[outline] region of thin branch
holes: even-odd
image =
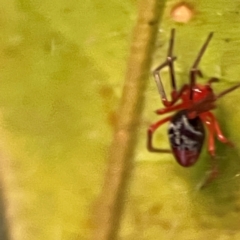
[[[130,53],[124,87],[120,107],[118,113],[118,121],[109,154],[109,163],[105,178],[104,184],[96,206],[96,211],[94,214],[94,225],[95,227],[92,240],[116,240],[123,210],[123,206],[125,195],[133,165],[134,148],[136,143],[136,136],[144,98],[143,94],[146,87],[147,80],[151,63],[151,57],[157,32],[159,19],[161,18],[166,1],[152,0],[141,0],[139,8],[139,15],[136,26],[133,33],[133,40]]]

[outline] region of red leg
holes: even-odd
[[[214,137],[215,131],[214,126],[214,122],[212,118],[207,116],[207,114],[204,114],[201,118],[206,125],[208,129],[209,133],[208,138],[208,151],[211,156],[211,168],[210,172],[207,173],[207,175],[204,180],[202,184],[201,182],[201,187],[199,188],[203,188],[211,182],[217,177],[218,173],[217,164],[216,165],[215,154],[215,141]]]
[[[177,105],[167,107],[165,108],[156,110],[155,112],[160,115],[168,113],[174,111],[183,109],[185,106],[186,105],[182,103]]]
[[[188,109],[188,118],[192,119],[198,116],[199,115],[203,114],[203,115],[207,112],[208,112],[213,109],[216,108],[215,102],[216,98],[215,99],[214,95],[210,95],[208,96],[202,100],[199,101],[195,103],[189,108]]]
[[[165,107],[168,107],[174,105],[181,97],[184,92],[189,89],[189,85],[185,84],[184,84],[178,92],[174,90],[173,90],[171,94],[172,96],[172,100],[170,101],[167,100],[167,98],[162,97],[162,102]]]
[[[214,128],[214,124],[213,119],[206,114],[202,115],[204,116],[201,116],[202,119],[204,123],[205,123],[207,127],[209,132],[208,137],[208,150],[209,154],[213,157],[215,157],[215,144],[214,135],[215,133]]]
[[[222,142],[223,143],[228,144],[228,145],[233,147],[235,145],[223,135],[219,125],[214,115],[210,112],[209,112],[205,114],[210,117],[208,118],[211,118],[213,122],[216,133],[218,140]]]
[[[156,130],[159,127],[163,124],[171,120],[172,116],[165,118],[151,125],[148,130],[148,134],[147,147],[150,152],[154,152],[167,153],[171,153],[171,150],[167,149],[159,149],[154,147],[152,143],[153,134]]]
[[[210,112],[206,112],[200,116],[206,125],[209,131],[209,135],[208,150],[210,154],[212,157],[212,168],[211,172],[207,175],[206,179],[205,179],[203,184],[201,184],[201,188],[205,187],[205,186],[217,177],[218,172],[217,165],[215,159],[215,152],[214,137],[215,133],[217,137],[219,141],[220,141],[231,146],[233,146],[233,145],[222,133],[219,125],[214,115]]]
[[[171,106],[175,104],[181,97],[184,92],[189,89],[189,85],[185,84],[184,84],[178,92],[174,91],[172,91],[172,101],[168,102],[167,102],[163,100],[162,101],[165,106]]]

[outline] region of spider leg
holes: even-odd
[[[232,147],[234,147],[234,144],[224,136],[221,130],[217,120],[216,121],[216,117],[210,112],[207,112],[206,114],[210,119],[211,117],[211,120],[213,123],[215,129],[216,135],[219,141],[221,141],[223,143],[227,144]]]
[[[175,34],[175,29],[172,29],[171,32],[171,36],[169,46],[167,59],[169,62],[170,75],[171,79],[172,89],[176,91],[177,88],[176,83],[175,77],[174,66],[172,59],[173,59],[173,50]]]
[[[183,109],[185,106],[185,104],[181,103],[177,105],[170,106],[166,108],[156,110],[156,113],[160,115],[168,113],[174,111]]]
[[[170,73],[171,83],[173,91],[174,92],[176,92],[176,84],[174,70],[174,66],[173,62],[178,58],[172,56],[174,42],[175,30],[176,29],[172,29],[171,32],[171,37],[170,37],[168,53],[167,57],[164,63],[163,63],[159,66],[153,71],[153,75],[158,88],[159,94],[160,94],[164,105],[166,104],[167,107],[168,103],[168,102],[166,94],[164,89],[159,71],[163,68],[167,66],[169,67]]]
[[[210,154],[212,157],[212,164],[211,171],[208,173],[206,178],[200,188],[202,188],[204,187],[211,182],[217,177],[218,173],[218,171],[215,156],[215,152],[214,137],[215,133],[219,141],[220,141],[223,143],[227,144],[232,147],[234,147],[234,144],[230,141],[223,135],[217,120],[216,121],[216,117],[210,112],[206,112],[200,116],[206,125],[209,131],[208,150]]]
[[[211,182],[216,178],[218,174],[218,170],[215,157],[215,141],[214,137],[215,131],[213,119],[207,117],[210,117],[206,114],[205,114],[201,116],[201,118],[206,125],[208,129],[209,132],[208,137],[208,151],[211,156],[211,169],[207,174],[204,180],[200,185],[200,188],[203,188]]]
[[[219,98],[231,92],[240,87],[240,83],[232,87],[230,87],[230,88],[225,90],[217,95],[216,98]]]
[[[198,65],[208,45],[213,35],[213,32],[211,32],[208,37],[204,44],[203,45],[194,63],[190,71],[190,99],[193,99],[193,88],[195,84],[196,80],[196,76],[198,75],[202,75],[200,70],[198,69]]]
[[[219,82],[219,79],[215,77],[213,77],[208,80],[208,85],[211,85],[213,83]]]
[[[216,99],[214,96],[210,95],[206,97],[206,98],[195,103],[189,108],[188,109],[188,116],[191,120],[192,119],[203,113],[207,112],[215,108],[217,108],[216,107],[215,103]]]
[[[166,108],[170,108],[170,109],[169,111],[167,109],[166,112],[166,113],[172,111],[175,111],[173,110],[171,110],[172,109],[179,110],[177,109],[182,109],[180,108],[176,108],[176,109],[172,106],[181,98],[181,97],[184,92],[185,91],[189,89],[189,86],[186,84],[182,86],[179,92],[174,92],[177,94],[172,94],[172,101],[169,101],[162,99],[162,101]],[[161,110],[157,110],[156,113],[158,114],[164,114],[165,113],[165,110],[162,109],[159,109]],[[183,108],[188,106],[187,105],[185,102],[183,105],[182,103],[182,108]],[[163,113],[162,112],[162,110],[164,111]]]
[[[229,93],[240,87],[240,83],[236,85],[227,89],[215,96],[214,95],[210,95],[208,96],[204,99],[193,104],[191,108],[188,109],[188,116],[190,119],[194,118],[198,115],[202,113],[207,112],[210,110],[214,109],[216,107],[215,105],[215,101],[219,98],[220,98]],[[210,78],[208,82],[209,85],[214,82],[216,82],[219,80],[216,78]],[[214,118],[214,122],[216,122],[215,116]]]
[[[215,141],[214,136],[215,132],[214,125],[214,119],[213,121],[212,116],[207,115],[207,113],[201,115],[201,118],[205,124],[208,129],[209,132],[208,137],[208,151],[210,155],[214,158],[215,156]]]
[[[185,84],[184,84],[178,92],[175,92],[175,94],[172,94],[172,100],[173,101],[169,102],[169,106],[170,106],[176,103],[181,97],[185,90],[186,91],[188,88],[189,90],[189,85]]]
[[[149,127],[148,132],[147,147],[150,152],[154,152],[167,153],[171,153],[172,151],[168,149],[163,149],[155,148],[152,143],[153,138],[153,134],[156,130],[159,127],[163,124],[171,120],[172,116],[168,117],[167,117],[153,124]]]

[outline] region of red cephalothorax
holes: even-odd
[[[160,115],[177,111],[174,115],[164,118],[150,126],[148,130],[148,139],[147,144],[148,150],[152,152],[169,153],[173,154],[179,164],[185,167],[191,166],[197,161],[201,151],[205,137],[204,123],[208,131],[208,150],[213,160],[215,156],[215,136],[222,142],[231,146],[233,145],[222,133],[217,120],[211,111],[212,109],[216,108],[215,103],[217,99],[234,90],[240,86],[240,83],[218,94],[214,94],[211,84],[220,81],[214,77],[209,79],[206,85],[201,85],[196,83],[196,77],[202,77],[202,73],[198,68],[199,63],[214,33],[210,33],[207,39],[201,49],[190,71],[190,79],[189,83],[184,85],[178,90],[176,84],[174,70],[174,62],[177,58],[172,55],[173,50],[175,30],[172,28],[168,53],[166,61],[155,69],[153,73],[162,101],[165,108],[157,110],[156,113]],[[163,149],[154,147],[152,141],[153,134],[160,126],[169,121],[168,135],[171,149]],[[165,67],[169,67],[172,90],[171,95],[171,101],[168,100],[163,86],[159,71]],[[216,170],[215,161],[213,161],[212,168],[212,172],[207,180],[208,183],[216,174]]]

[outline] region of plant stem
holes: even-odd
[[[142,108],[144,101],[144,94],[151,64],[151,58],[153,49],[158,27],[158,23],[161,18],[166,1],[152,0],[141,0],[139,7],[139,16],[133,34],[133,39],[130,54],[122,97],[118,114],[118,122],[115,131],[109,154],[109,163],[105,178],[104,184],[96,206],[97,210],[94,216],[94,225],[95,227],[92,240],[116,240],[123,210],[123,206],[125,195],[132,169],[134,156],[134,150],[136,142],[137,131]]]

